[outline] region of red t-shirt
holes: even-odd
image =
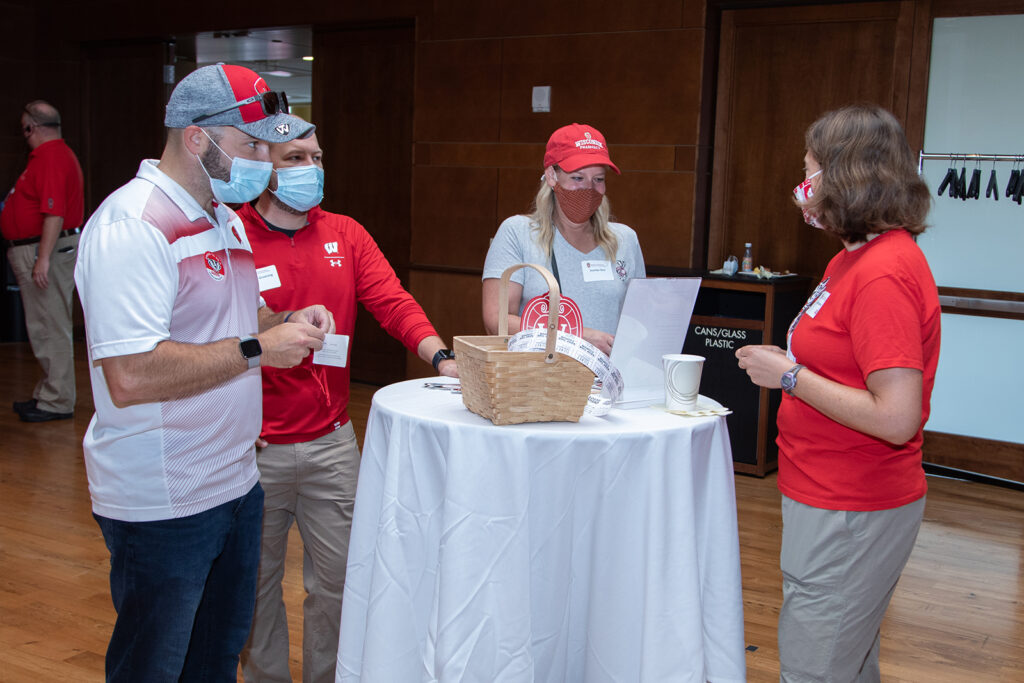
[[[41,236],[43,220],[47,216],[62,216],[64,230],[82,226],[84,208],[83,189],[83,174],[77,158],[62,138],[43,143],[30,152],[26,168],[5,200],[3,211],[0,215],[0,229],[4,238],[11,240],[31,238]]]
[[[375,242],[363,226],[349,217],[313,208],[308,215],[309,223],[292,237],[269,229],[252,206],[247,204],[239,209],[261,281],[270,285],[260,293],[273,311],[295,310],[314,304],[324,304],[335,318],[336,334],[354,336],[358,301],[370,312],[385,330],[414,353],[422,340],[437,334],[420,306],[405,289]],[[263,367],[263,414],[262,437],[273,444],[306,442],[327,434],[348,422],[347,407],[350,377],[349,367],[314,365],[310,355],[300,365],[289,369]]]
[[[921,452],[923,426],[928,419],[940,344],[940,307],[935,282],[922,252],[905,229],[889,230],[856,250],[840,252],[828,265],[824,277],[792,331],[790,350],[797,361],[815,373],[850,387],[866,389],[865,378],[874,371],[897,367],[919,369],[923,374],[921,427],[912,439],[900,447],[844,426],[827,417],[799,399],[784,394],[778,417],[779,472],[778,487],[787,496],[810,506],[844,511],[891,509],[919,499],[926,491]]]

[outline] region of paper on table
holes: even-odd
[[[668,353],[679,353],[683,345],[702,278],[651,278],[630,280],[621,311],[611,355],[612,364],[622,373],[624,385],[619,407],[649,405],[664,400],[664,387],[662,356]]]

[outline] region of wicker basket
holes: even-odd
[[[554,421],[578,421],[584,410],[595,374],[579,361],[554,351],[557,331],[560,294],[559,285],[547,269],[531,264],[517,264],[506,269],[501,277],[499,293],[499,311],[507,311],[509,277],[513,272],[524,267],[535,268],[545,279],[549,289],[549,311],[545,352],[512,352],[507,350],[509,337],[507,315],[499,315],[497,336],[456,336],[453,347],[457,360],[464,404],[471,411],[489,419],[496,425]]]

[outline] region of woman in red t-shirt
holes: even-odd
[[[785,390],[778,417],[779,487],[783,495],[783,536],[780,563],[783,573],[784,600],[779,619],[780,680],[878,681],[879,628],[893,591],[915,541],[923,514],[926,485],[921,460],[922,431],[929,412],[940,341],[940,309],[935,281],[913,236],[922,232],[931,200],[899,123],[890,113],[876,106],[854,106],[826,113],[806,131],[805,181],[793,191],[808,223],[836,236],[845,247],[830,261],[822,280],[790,327],[787,351],[775,346],[745,346],[735,353],[755,385]]]

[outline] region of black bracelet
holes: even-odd
[[[286,323],[287,323],[289,319],[293,314],[296,311],[291,311],[284,317],[283,322]]]
[[[435,372],[439,372],[439,364],[445,360],[455,360],[455,353],[449,349],[439,349],[434,355],[432,359],[432,364],[434,368]]]

